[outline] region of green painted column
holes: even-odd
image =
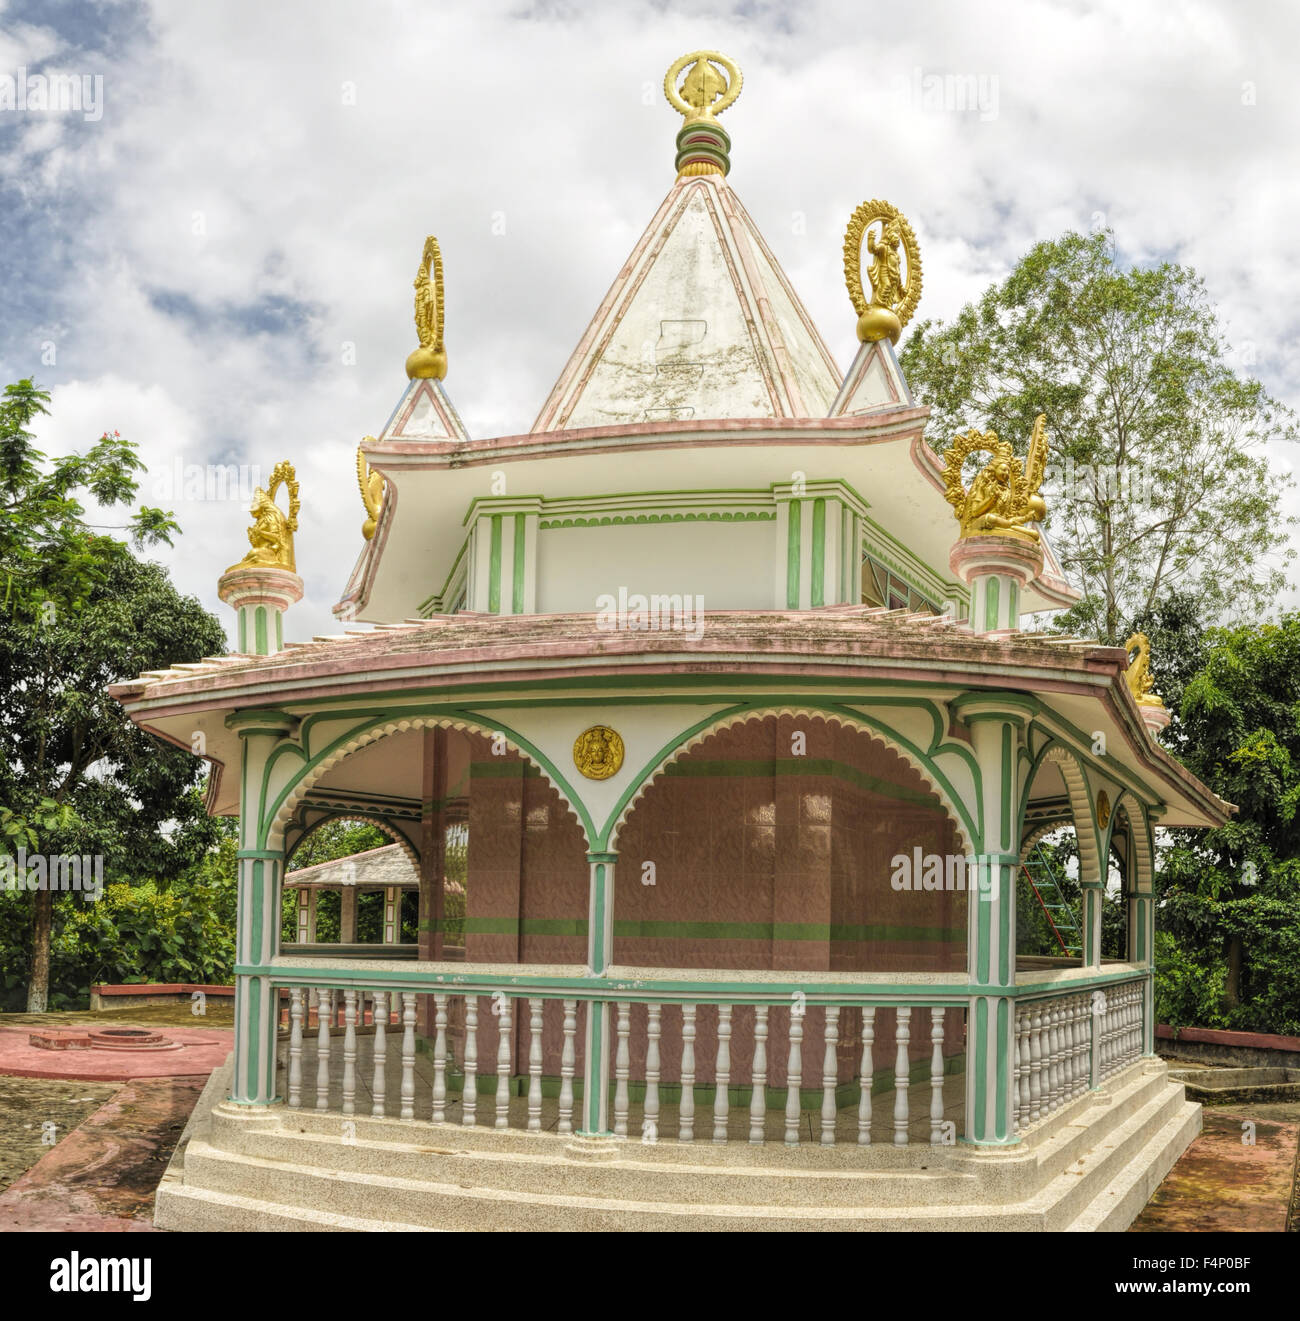
[[[285,611],[303,596],[303,580],[292,570],[271,566],[249,566],[240,565],[228,570],[218,581],[219,598],[235,610],[237,619],[237,646],[240,654],[269,655],[284,649],[283,618]]]
[[[1081,896],[1083,936],[1083,966],[1089,968],[1100,968],[1102,955],[1102,922],[1104,891],[1104,884],[1099,881],[1084,881],[1081,886]]]
[[[611,1005],[607,1002],[594,1000],[587,1003],[581,1134],[585,1136],[608,1136],[611,1132],[608,1113],[611,1057],[610,1038],[612,1023]],[[588,974],[594,976],[604,976],[612,959],[612,939],[615,866],[619,854],[612,852],[591,852],[587,856],[590,867],[588,930]]]
[[[241,785],[237,896],[236,965],[244,969],[268,967],[280,949],[280,901],[284,864],[283,847],[266,847],[263,831],[264,799],[264,773],[269,756],[282,739],[296,727],[297,719],[281,711],[248,711],[229,716],[226,723],[241,737]],[[276,995],[269,976],[246,971],[235,976],[234,1075],[229,1099],[237,1104],[264,1105],[275,1100]]]
[[[979,840],[973,841],[978,883],[968,900],[968,977],[980,990],[968,1000],[966,1079],[966,1127],[963,1141],[981,1145],[1008,1145],[1015,1142],[1013,1081],[1015,1040],[1016,881],[1020,860],[1016,835],[1019,754],[1029,713],[1027,708],[1018,709],[1017,694],[968,694],[954,700],[953,711],[969,728],[983,792]]]

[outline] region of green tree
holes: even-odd
[[[1267,395],[1258,381],[1237,375],[1205,287],[1192,270],[1173,263],[1124,270],[1109,232],[1088,236],[1073,233],[1036,245],[1008,275],[946,325],[926,321],[911,332],[900,359],[917,398],[933,408],[926,438],[941,450],[959,429],[993,429],[1023,452],[1036,414],[1046,413],[1052,456],[1044,492],[1049,506],[1049,534],[1068,578],[1085,591],[1084,599],[1057,620],[1064,629],[1122,644],[1124,620],[1152,611],[1171,592],[1196,601],[1206,622],[1268,609],[1284,581],[1283,567],[1292,557],[1281,499],[1291,480],[1271,470],[1260,448],[1267,442],[1299,438],[1292,413]]]
[[[1288,613],[1276,624],[1243,625],[1212,631],[1207,638],[1204,664],[1185,686],[1180,711],[1185,741],[1182,756],[1189,768],[1240,811],[1226,826],[1207,832],[1174,831],[1172,846],[1163,851],[1157,882],[1163,922],[1183,951],[1203,965],[1205,978],[1223,984],[1220,1025],[1286,1033],[1300,1032],[1300,764],[1300,614]]]
[[[198,864],[216,837],[198,789],[203,764],[188,751],[161,744],[132,724],[105,690],[109,684],[150,670],[225,652],[224,632],[194,598],[179,595],[161,567],[136,559],[129,545],[88,527],[76,496],[84,491],[104,507],[127,505],[134,499],[140,463],[132,443],[116,435],[103,437],[86,455],[47,460],[34,446],[29,426],[49,399],[28,380],[7,387],[0,411],[0,570],[8,599],[0,620],[0,848],[13,855],[18,846],[45,856],[102,856],[106,881],[146,877],[163,883]],[[54,893],[46,887],[29,893],[31,921],[28,1009],[39,1013],[47,1007]],[[169,538],[180,529],[162,510],[141,509],[127,523],[135,549]]]

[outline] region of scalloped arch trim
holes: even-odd
[[[972,848],[963,826],[960,813],[942,788],[932,780],[930,769],[923,760],[865,721],[856,719],[847,713],[837,713],[801,706],[782,706],[734,713],[721,717],[682,742],[647,774],[624,806],[608,833],[609,849],[616,852],[618,838],[629,817],[653,784],[663,776],[668,767],[699,747],[715,734],[738,726],[787,716],[822,721],[864,734],[896,755],[919,775],[927,790],[934,795],[953,827],[960,852],[966,853]]]

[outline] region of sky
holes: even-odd
[[[1109,225],[1126,262],[1184,261],[1202,275],[1243,364],[1281,402],[1300,407],[1300,114],[1294,76],[1300,8],[1290,3],[972,0],[873,6],[852,2],[710,4],[351,0],[192,2],[0,0],[0,75],[74,75],[83,94],[79,108],[0,107],[0,378],[33,377],[53,395],[37,441],[51,455],[85,449],[106,429],[134,439],[148,468],[138,500],[174,511],[185,535],[153,555],[230,628],[234,619],[215,597],[218,574],[246,551],[247,501],[196,488],[193,475],[214,464],[247,465],[250,479],[287,457],[296,465],[304,499],[296,554],[307,595],[287,616],[291,638],[340,630],[331,613],[362,545],[354,463],[358,440],[379,432],[406,385],[403,361],[416,344],[410,288],[426,233],[438,235],[446,269],[447,390],[475,438],[526,431],[590,318],[670,185],[679,117],[662,98],[664,70],[687,50],[720,49],[743,68],[744,92],[722,121],[732,137],[730,178],[844,370],[858,347],[841,267],[844,224],[862,199],[887,197],[910,218],[922,246],[925,286],[919,317],[946,319],[1006,273],[1035,241]],[[977,90],[975,105],[935,90],[949,77]]]

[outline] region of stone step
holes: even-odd
[[[1043,1228],[1041,1213],[976,1205],[941,1207],[859,1207],[674,1204],[625,1198],[543,1194],[363,1173],[330,1171],[282,1162],[273,1165],[257,1158],[219,1151],[196,1139],[187,1153],[185,1191],[172,1190],[167,1219],[174,1217],[180,1200],[192,1189],[243,1198],[255,1203],[260,1214],[294,1216],[298,1208],[330,1206],[334,1214],[353,1220],[374,1220],[390,1227],[413,1225],[431,1229],[483,1231],[674,1232],[909,1230],[944,1232],[997,1228],[1016,1232]]]
[[[774,1164],[704,1164],[638,1159],[643,1153],[640,1143],[625,1144],[611,1159],[584,1159],[576,1145],[550,1134],[532,1135],[531,1149],[482,1150],[461,1142],[462,1129],[431,1125],[423,1145],[293,1132],[283,1129],[249,1134],[239,1147],[240,1153],[269,1161],[383,1176],[411,1177],[432,1182],[535,1193],[604,1197],[634,1191],[638,1200],[648,1202],[791,1206],[898,1206],[923,1202],[946,1205],[969,1203],[978,1193],[976,1176],[946,1168],[921,1166],[904,1171],[784,1167]],[[933,1161],[942,1162],[946,1153],[936,1151]],[[661,1153],[668,1144],[661,1143],[654,1150]]]
[[[1063,1229],[1075,1219],[1086,1206],[1105,1197],[1128,1165],[1140,1156],[1154,1138],[1183,1113],[1186,1103],[1181,1085],[1168,1083],[1139,1110],[1120,1123],[1097,1135],[1092,1145],[1084,1154],[1055,1177],[1035,1199],[1036,1203],[1049,1208],[1051,1228]]]
[[[323,1232],[430,1232],[430,1227],[343,1215],[302,1207],[288,1207],[247,1197],[177,1184],[165,1189],[160,1186],[154,1224],[164,1229],[192,1232]]]
[[[1074,1232],[1122,1232],[1127,1230],[1149,1201],[1155,1191],[1202,1128],[1202,1110],[1198,1103],[1183,1101],[1176,1110],[1108,1183],[1064,1228]]]

